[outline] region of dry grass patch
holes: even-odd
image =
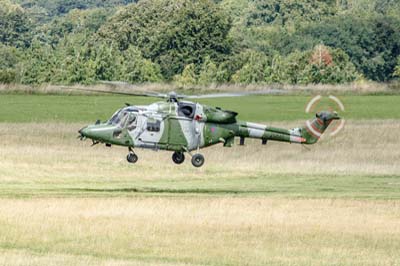
[[[148,262],[141,260],[129,260],[113,259],[99,258],[91,256],[79,255],[70,255],[61,253],[43,252],[33,252],[28,250],[8,249],[0,249],[0,265],[27,266],[57,266],[61,265],[66,266],[143,266],[156,266],[160,265],[167,266],[179,266],[183,265],[187,266],[188,264],[161,262]]]
[[[398,265],[400,254],[400,202],[381,202],[342,200],[298,200],[255,198],[170,198],[148,197],[128,199],[62,199],[0,200],[0,252],[10,260],[5,265],[21,265],[22,255],[34,259],[32,265],[44,264],[53,265],[56,260],[64,265],[129,265],[170,265],[386,265]]]

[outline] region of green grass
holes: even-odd
[[[135,105],[149,104],[158,100],[149,98],[135,97],[111,96],[76,96],[54,95],[18,95],[2,94],[0,97],[0,122],[46,122],[50,121],[71,122],[88,122],[98,120],[96,119],[106,120],[113,114],[115,110],[123,106],[125,102]],[[308,96],[248,96],[250,97],[210,99],[200,101],[201,103],[221,107],[225,109],[237,111],[240,119],[248,121],[289,121],[309,118],[310,114],[304,113],[305,107],[312,97]],[[395,95],[389,96],[383,95],[381,96],[344,96],[340,97],[345,106],[346,111],[340,115],[348,119],[400,119],[400,95]],[[316,109],[325,109],[331,104],[325,99]]]
[[[18,181],[3,183],[0,192],[0,198],[72,197],[76,198],[99,197],[105,198],[112,197],[170,196],[177,197],[218,197],[222,196],[257,197],[301,198],[305,199],[318,198],[388,200],[400,200],[400,176],[356,175],[346,175],[290,174],[283,174],[253,173],[249,176],[240,175],[233,178],[225,177],[212,179],[213,173],[202,174],[203,178],[183,177],[174,177],[148,180],[135,177],[134,181],[129,181],[117,175],[111,180],[91,176],[67,179],[61,179],[56,177],[52,180],[39,180],[34,182]]]

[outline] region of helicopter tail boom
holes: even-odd
[[[286,142],[295,143],[305,143],[306,139],[299,134],[293,130],[281,129],[282,128],[270,127],[265,125],[254,123],[244,122],[239,126],[238,135],[241,139],[241,145],[245,144],[244,143],[244,138],[252,138],[261,139],[264,145],[269,140]]]
[[[254,123],[245,122],[239,123],[239,127],[237,131],[236,136],[241,137],[241,145],[245,144],[244,143],[244,138],[254,138],[261,139],[264,145],[269,140],[286,142],[304,144],[313,144],[317,142],[320,137],[330,124],[334,120],[340,119],[336,112],[323,111],[316,114],[316,118],[311,121],[307,121],[305,127],[294,128],[289,130],[280,128],[272,127],[260,124]]]

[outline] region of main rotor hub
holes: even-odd
[[[178,102],[178,94],[176,92],[172,91],[173,92],[169,92],[168,95],[168,102]]]

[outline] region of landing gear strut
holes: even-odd
[[[182,152],[174,152],[172,156],[172,159],[174,163],[178,164],[182,164],[184,162],[185,158],[184,153]]]
[[[131,147],[129,147],[129,152],[127,156],[127,161],[130,163],[136,163],[138,161],[138,157],[133,151]]]

